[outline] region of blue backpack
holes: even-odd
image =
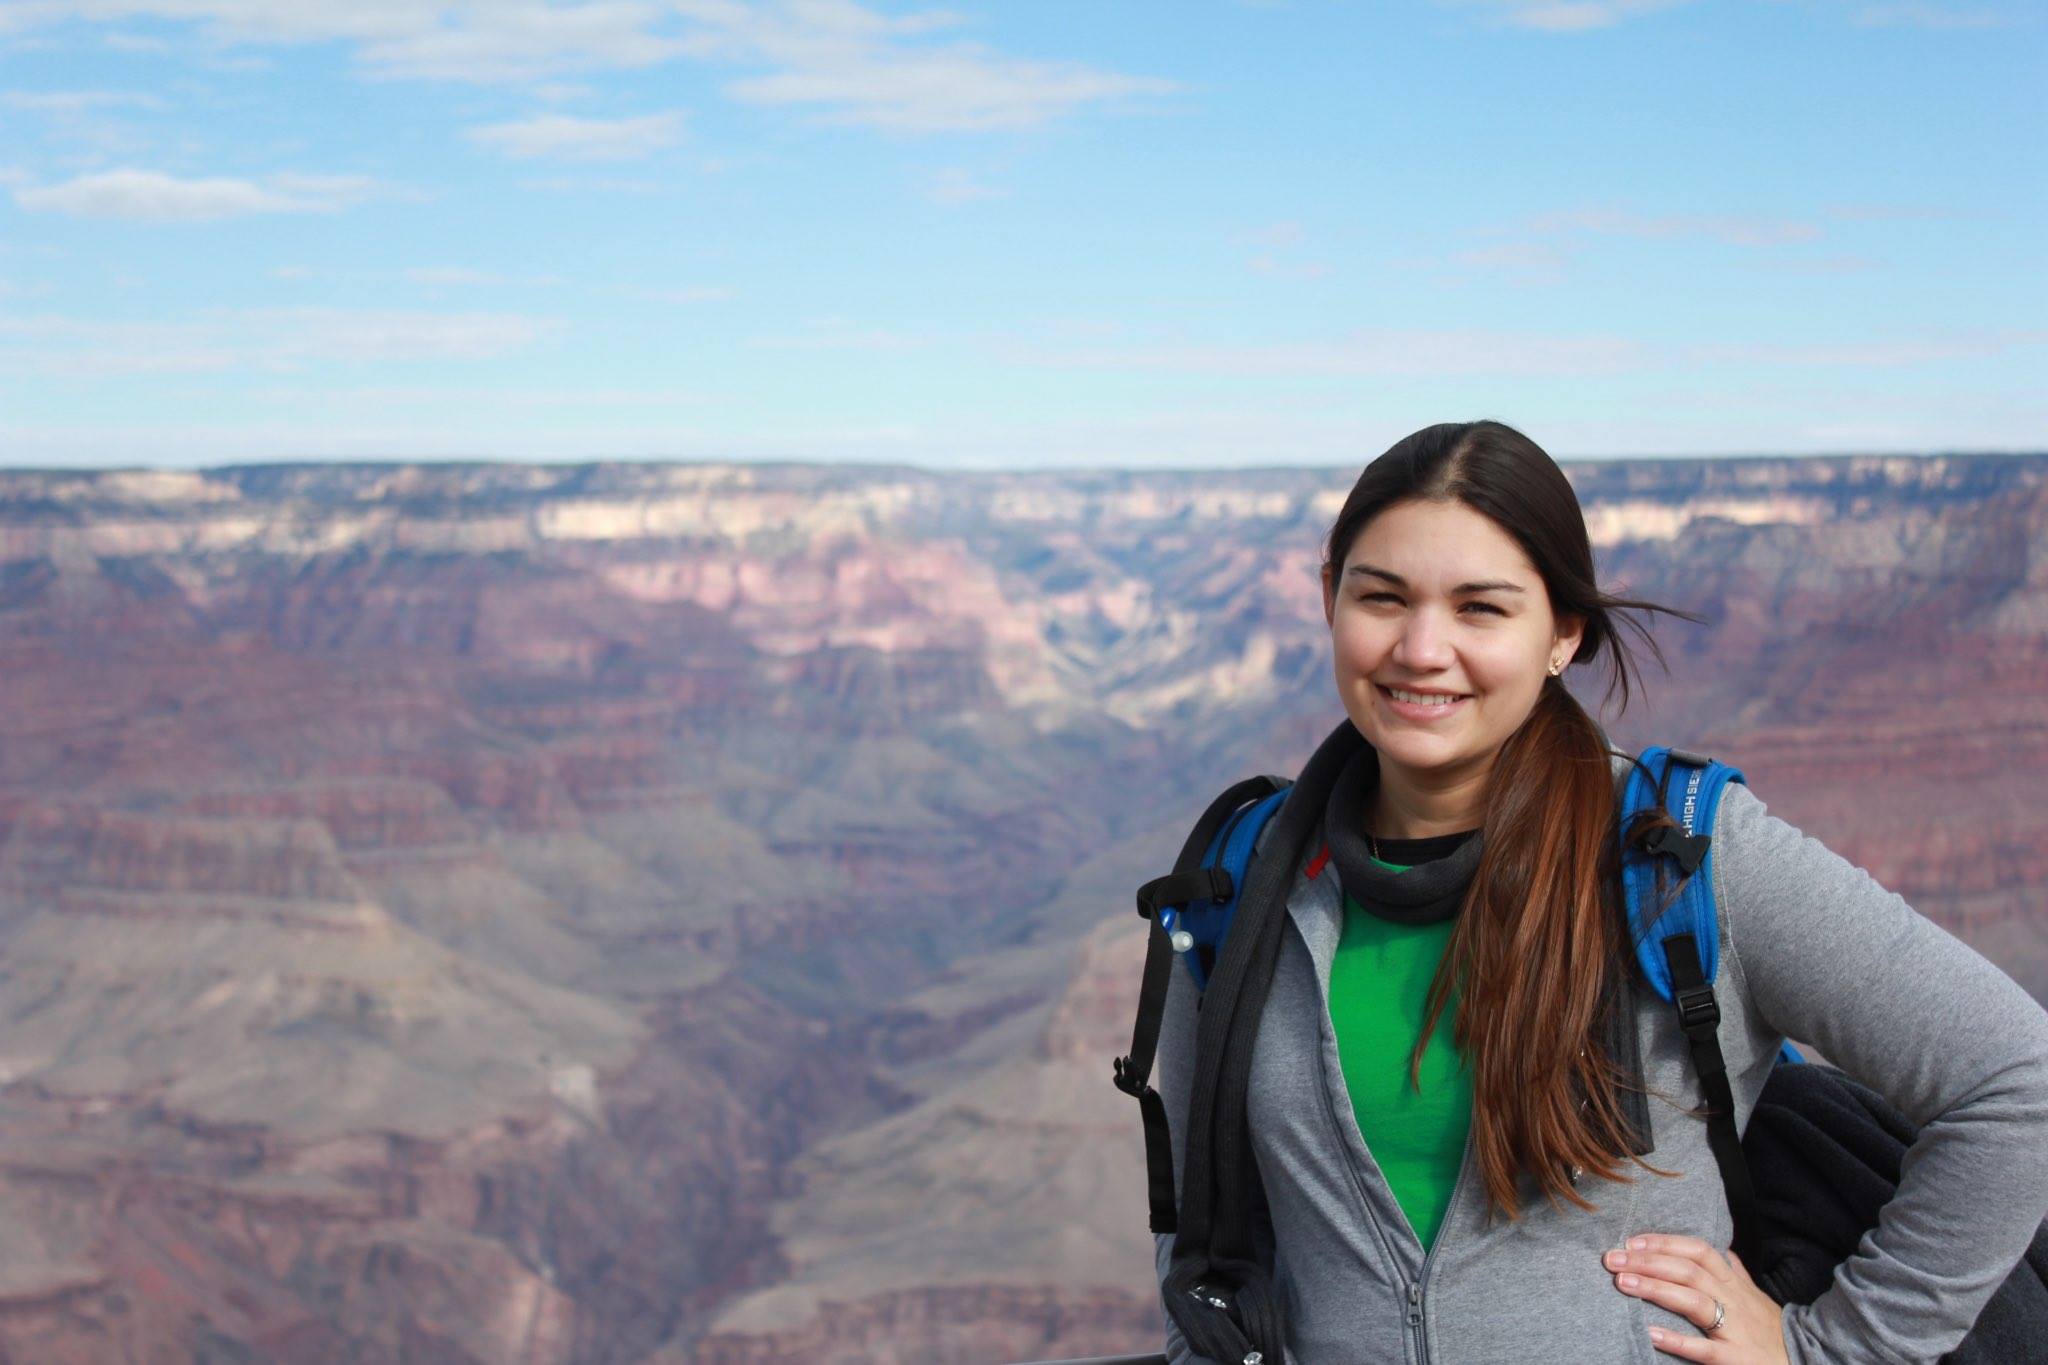
[[[1787,1042],[1743,1136],[1735,1130],[1732,1093],[1716,1032],[1720,1016],[1713,989],[1719,958],[1710,833],[1725,786],[1745,780],[1735,768],[1686,751],[1656,747],[1636,758],[1621,804],[1622,881],[1636,963],[1654,991],[1676,1009],[1707,1104],[1707,1133],[1734,1221],[1733,1247],[1760,1287],[1780,1304],[1811,1303],[1832,1284],[1836,1266],[1853,1255],[1900,1179],[1916,1127],[1878,1095],[1834,1067],[1807,1064]],[[1138,910],[1152,925],[1131,1052],[1114,1060],[1116,1086],[1140,1101],[1145,1124],[1152,1231],[1172,1234],[1179,1224],[1164,1103],[1148,1082],[1173,961],[1177,956],[1204,990],[1234,915],[1259,836],[1279,811],[1291,783],[1264,776],[1238,783],[1213,801],[1183,845],[1176,872],[1139,888]],[[2048,1222],[2043,1222],[2030,1247],[1943,1365],[1991,1365],[2034,1356],[2048,1333]],[[1661,809],[1676,823],[1646,831],[1639,822]]]
[[[1691,752],[1659,746],[1646,750],[1636,760],[1622,799],[1619,828],[1622,845],[1622,880],[1636,962],[1656,993],[1676,1008],[1709,1109],[1708,1137],[1723,1178],[1736,1232],[1734,1247],[1747,1265],[1758,1265],[1755,1193],[1733,1118],[1733,1098],[1717,1033],[1720,1014],[1713,987],[1718,967],[1718,928],[1712,876],[1711,831],[1720,796],[1728,784],[1745,780],[1737,769]],[[1199,865],[1147,882],[1137,892],[1138,914],[1154,923],[1131,1052],[1114,1063],[1115,1084],[1140,1100],[1145,1123],[1153,1232],[1173,1232],[1177,1225],[1165,1105],[1148,1083],[1172,956],[1184,961],[1198,988],[1204,988],[1233,918],[1259,836],[1283,802],[1291,784],[1277,777],[1260,777],[1236,784],[1218,797],[1199,820],[1182,855],[1201,849]],[[1675,820],[1638,839],[1638,822],[1659,809]],[[1781,1064],[1804,1060],[1788,1041],[1779,1055]]]

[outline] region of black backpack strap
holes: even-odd
[[[1149,1083],[1170,976],[1175,956],[1156,914],[1161,907],[1201,898],[1227,900],[1232,891],[1228,872],[1200,864],[1223,826],[1244,806],[1267,797],[1284,785],[1278,778],[1263,776],[1237,782],[1218,796],[1203,813],[1185,841],[1173,874],[1146,882],[1137,892],[1137,914],[1151,922],[1130,1051],[1113,1062],[1114,1085],[1140,1102],[1145,1135],[1151,1231],[1156,1234],[1176,1232],[1177,1218],[1168,1118],[1162,1097]]]
[[[1244,877],[1232,926],[1204,993],[1197,1025],[1188,1110],[1179,1228],[1162,1288],[1165,1307],[1195,1356],[1235,1365],[1256,1353],[1268,1361],[1280,1361],[1285,1337],[1285,1299],[1258,1255],[1252,1192],[1258,1177],[1248,1124],[1247,1096],[1251,1057],[1288,917],[1285,901],[1320,826],[1331,787],[1348,759],[1365,744],[1349,720],[1341,722],[1308,761],[1269,825],[1264,846]]]
[[[1690,933],[1661,940],[1671,972],[1674,1001],[1708,1108],[1706,1119],[1709,1145],[1719,1167],[1734,1227],[1733,1248],[1753,1277],[1762,1270],[1758,1249],[1759,1215],[1751,1175],[1736,1128],[1732,1091],[1718,1037],[1719,1010],[1712,987],[1704,979],[1696,942]]]

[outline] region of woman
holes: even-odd
[[[1171,1359],[1324,1362],[1645,1361],[1782,1362],[1935,1360],[1962,1338],[2048,1213],[2048,1016],[2004,974],[1855,868],[1730,787],[1711,830],[1720,928],[1719,1033],[1742,1127],[1786,1036],[1807,1040],[1923,1127],[1880,1225],[1815,1303],[1779,1308],[1728,1250],[1733,1232],[1689,1054],[1669,1004],[1632,986],[1626,928],[1613,888],[1617,792],[1629,769],[1560,680],[1567,665],[1606,661],[1625,705],[1633,666],[1616,630],[1651,605],[1601,593],[1579,504],[1555,462],[1518,431],[1482,422],[1433,426],[1404,439],[1365,469],[1330,532],[1322,579],[1338,691],[1349,720],[1317,751],[1288,800],[1301,835],[1280,870],[1285,909],[1231,935],[1256,935],[1240,969],[1218,970],[1200,1004],[1188,973],[1173,973],[1157,1061],[1174,1140],[1181,1232],[1158,1239]]]

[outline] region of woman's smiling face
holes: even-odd
[[[1457,501],[1404,501],[1379,512],[1356,536],[1334,581],[1325,573],[1324,592],[1338,691],[1353,724],[1387,763],[1420,775],[1452,778],[1489,769],[1494,755],[1531,712],[1553,663],[1567,662],[1578,646],[1584,623],[1555,617],[1543,579],[1519,545],[1492,519]]]

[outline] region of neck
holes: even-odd
[[[1371,832],[1380,839],[1419,839],[1477,828],[1482,824],[1488,772],[1483,768],[1456,774],[1413,773],[1390,763],[1381,755],[1379,781],[1372,805]]]

